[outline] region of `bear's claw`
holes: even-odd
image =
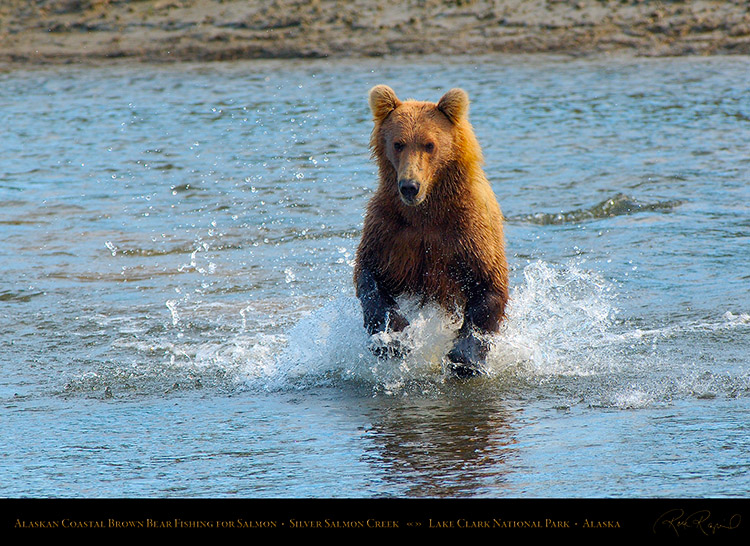
[[[408,354],[409,350],[405,345],[398,340],[392,339],[388,341],[384,341],[379,339],[372,339],[369,345],[370,351],[377,357],[382,359],[395,358],[403,358]]]
[[[448,368],[450,375],[461,379],[465,379],[482,375],[486,372],[481,367],[471,364],[458,364],[450,361]]]

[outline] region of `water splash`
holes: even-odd
[[[376,394],[438,390],[452,378],[446,371],[445,356],[451,346],[461,322],[437,306],[419,306],[414,300],[400,300],[401,311],[410,321],[404,332],[379,334],[370,338],[364,331],[359,303],[352,295],[329,302],[303,319],[288,333],[286,347],[276,361],[278,375],[296,387],[343,381],[369,386]],[[489,355],[486,370],[489,381],[522,371],[528,375],[583,375],[596,373],[602,364],[595,359],[580,357],[588,352],[590,356],[609,331],[615,311],[611,286],[598,275],[574,265],[556,268],[543,262],[529,265],[524,272],[524,283],[514,291],[505,323],[500,333],[491,337],[492,349]],[[377,359],[369,349],[374,343],[399,343],[407,352],[403,358]]]
[[[380,392],[391,394],[405,390],[429,390],[443,381],[442,361],[457,328],[455,321],[440,309],[434,306],[419,307],[411,300],[400,301],[402,311],[411,322],[403,332],[379,334],[370,338],[362,327],[363,321],[359,301],[351,295],[333,301],[301,321],[290,331],[287,348],[278,359],[279,371],[297,386],[344,381]],[[380,359],[374,356],[370,348],[375,343],[397,341],[408,353],[402,358]]]
[[[540,261],[529,265],[523,270],[523,281],[512,291],[507,318],[501,331],[492,338],[493,347],[488,357],[487,376],[474,383],[497,389],[499,396],[514,396],[523,400],[535,397],[555,399],[555,405],[568,406],[582,404],[592,407],[631,409],[671,403],[675,398],[722,396],[735,396],[750,392],[750,376],[741,370],[729,375],[714,371],[676,354],[664,340],[679,335],[678,346],[684,345],[684,338],[694,339],[696,331],[734,333],[737,329],[750,330],[750,321],[745,314],[727,313],[719,320],[681,326],[685,331],[642,331],[619,318],[618,293],[614,285],[578,262],[556,265]],[[403,332],[391,335],[409,350],[404,358],[377,360],[367,348],[374,340],[365,335],[358,301],[353,297],[345,297],[332,302],[301,320],[288,334],[284,350],[274,364],[281,384],[296,386],[355,384],[376,394],[445,393],[453,383],[445,368],[444,356],[450,348],[460,323],[437,307],[420,307],[413,302],[399,302],[411,325]]]
[[[511,293],[504,343],[520,348],[519,354],[526,354],[527,369],[539,374],[588,375],[612,363],[606,359],[594,358],[612,327],[617,313],[615,292],[612,285],[595,272],[584,269],[578,264],[573,263],[557,267],[541,261],[528,265],[524,270],[524,282]]]
[[[130,320],[123,324],[122,337],[112,347],[121,354],[135,353],[134,363],[128,367],[121,358],[111,365],[88,372],[67,384],[66,392],[163,393],[187,389],[290,391],[324,387],[353,389],[373,395],[451,395],[459,383],[446,372],[445,358],[461,323],[437,306],[421,306],[407,298],[398,303],[411,324],[402,332],[369,337],[363,328],[360,304],[352,294],[345,294],[304,312],[283,301],[254,302],[229,309],[226,305],[168,300],[169,319],[161,331],[134,330]],[[467,384],[496,390],[496,396],[527,400],[543,398],[558,408],[579,405],[626,409],[648,407],[687,397],[742,396],[750,391],[748,372],[720,373],[674,352],[671,343],[681,347],[701,333],[714,336],[750,331],[748,314],[728,312],[718,320],[645,329],[619,319],[618,294],[613,284],[579,262],[556,264],[539,261],[524,267],[522,278],[511,293],[507,317],[499,334],[492,336],[485,376]],[[408,350],[403,358],[377,359],[369,348],[374,343],[395,341]],[[224,317],[236,314],[236,325]]]

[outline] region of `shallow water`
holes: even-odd
[[[16,69],[0,74],[4,124],[0,162],[0,424],[4,446],[0,468],[0,497],[580,497],[745,496],[750,488],[750,206],[750,100],[747,58],[575,59],[544,57],[489,57],[464,60],[270,61],[198,65],[129,65]],[[512,300],[504,329],[495,341],[486,378],[461,383],[445,377],[441,363],[455,326],[437,309],[409,307],[413,325],[404,333],[412,351],[403,361],[379,362],[370,355],[350,277],[364,208],[377,176],[367,149],[370,125],[366,96],[369,87],[388,82],[400,96],[434,100],[458,84],[472,97],[471,118],[486,156],[486,170],[506,216],[507,249],[512,273]]]

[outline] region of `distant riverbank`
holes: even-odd
[[[423,0],[388,5],[374,0],[253,1],[243,0],[4,0],[0,5],[0,63],[68,63],[125,58],[142,61],[202,61],[259,58],[281,58],[362,57],[417,54],[470,55],[493,53],[561,53],[579,55],[607,53],[625,53],[644,56],[727,54],[750,54],[750,5],[745,1],[551,0]]]

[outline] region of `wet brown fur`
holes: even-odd
[[[450,90],[438,103],[399,100],[389,87],[377,86],[371,90],[370,101],[374,122],[370,146],[379,170],[379,185],[367,208],[361,242],[357,252],[354,277],[359,288],[359,277],[365,269],[372,272],[382,292],[393,297],[403,294],[416,294],[425,302],[435,301],[451,312],[469,313],[466,307],[470,300],[480,300],[486,292],[492,299],[487,312],[472,312],[477,327],[484,331],[496,331],[503,319],[508,292],[508,275],[500,207],[482,169],[482,152],[468,120],[468,98],[462,90]],[[399,195],[398,182],[404,176],[419,179],[421,203],[407,205]],[[395,141],[404,144],[403,150],[399,152],[394,149]]]

